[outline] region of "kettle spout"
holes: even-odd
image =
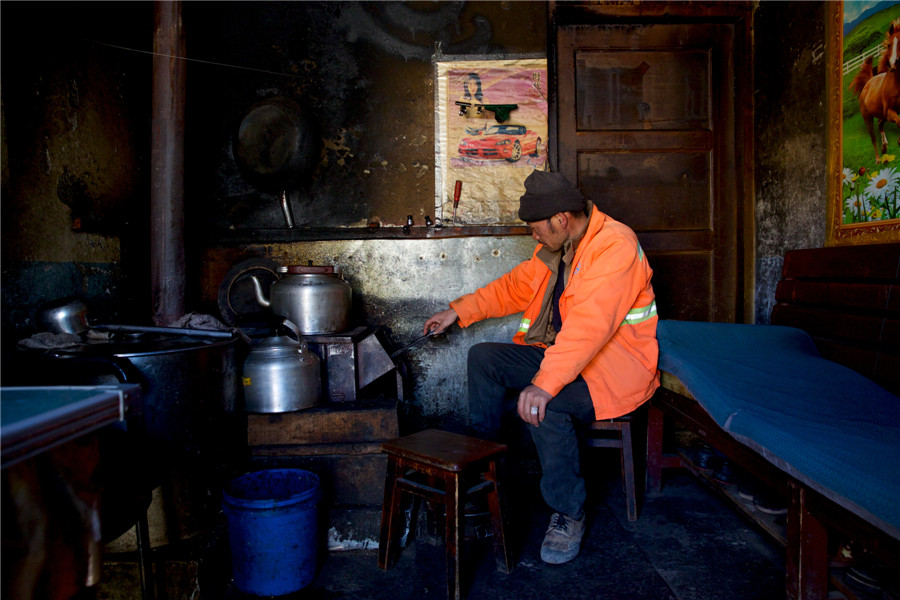
[[[261,306],[266,307],[270,307],[271,303],[270,300],[266,299],[259,280],[255,275],[251,275],[248,277],[252,280],[255,292],[255,296],[257,301]]]

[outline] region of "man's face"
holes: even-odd
[[[555,252],[562,248],[566,240],[567,236],[565,230],[560,227],[555,220],[558,216],[554,215],[548,219],[528,223],[533,239],[544,245],[547,249]]]

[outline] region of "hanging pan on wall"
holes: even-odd
[[[287,190],[296,189],[317,164],[320,156],[321,139],[314,120],[293,100],[283,97],[273,97],[261,101],[251,106],[239,122],[232,141],[232,148],[235,161],[243,177],[258,190],[280,195]]]

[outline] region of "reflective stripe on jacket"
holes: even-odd
[[[633,231],[625,225],[609,217],[594,207],[587,230],[576,251],[572,271],[560,301],[560,313],[564,322],[554,344],[547,349],[539,370],[532,380],[533,384],[554,396],[581,373],[589,388],[597,419],[613,418],[629,413],[648,399],[659,385],[656,304],[651,282],[652,271]],[[549,267],[537,257],[539,243],[531,258],[489,284],[450,303],[459,316],[459,325],[466,327],[480,320],[523,312],[523,318],[512,342],[523,344],[526,331],[539,313],[551,273]]]

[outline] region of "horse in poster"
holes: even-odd
[[[888,151],[888,142],[884,130],[887,121],[891,121],[900,127],[900,74],[898,68],[900,61],[900,18],[891,22],[883,44],[884,50],[881,55],[878,65],[878,75],[874,74],[871,56],[866,59],[859,72],[850,84],[851,91],[859,97],[860,110],[875,151],[876,162],[882,162],[872,120],[877,118],[879,122],[878,127],[881,139],[881,155]]]

